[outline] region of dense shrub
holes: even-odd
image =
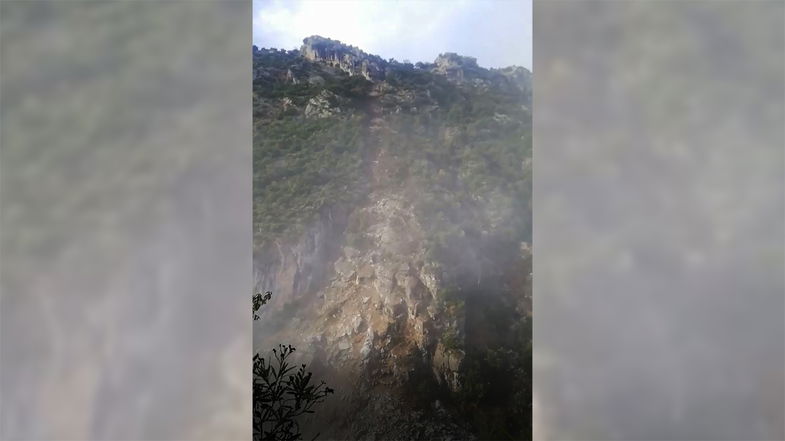
[[[255,127],[253,152],[254,240],[256,245],[261,246],[271,240],[287,234],[301,231],[302,227],[315,220],[318,214],[332,205],[356,201],[363,194],[362,163],[363,140],[361,122],[358,117],[348,118],[303,119],[291,118],[266,122]]]

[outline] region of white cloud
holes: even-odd
[[[300,0],[292,1],[270,0],[254,0],[253,39],[257,46],[292,49],[300,46],[305,36],[318,35],[339,40],[385,58],[408,59],[412,61],[432,61],[438,53],[450,51],[477,57],[481,65],[492,67],[515,64],[531,67],[531,0],[478,2],[465,0],[445,1],[358,1]]]

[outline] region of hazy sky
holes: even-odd
[[[532,0],[494,0],[478,1],[456,0],[381,1],[363,0],[358,1],[302,0],[253,0],[253,41],[256,46],[290,49],[299,48],[303,38],[314,34],[336,39],[387,59],[432,62],[440,52],[453,52],[476,57],[482,67],[502,67],[516,64],[532,69]]]

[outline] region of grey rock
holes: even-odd
[[[340,106],[339,98],[334,93],[324,89],[319,95],[310,99],[307,104],[305,110],[305,116],[311,118],[323,118],[342,113],[342,110]]]
[[[337,40],[333,40],[319,36],[312,36],[304,39],[300,51],[305,58],[312,61],[322,62],[339,69],[351,75],[360,75],[369,80],[380,80],[384,78],[386,62],[380,57],[368,54],[355,47],[344,44]]]

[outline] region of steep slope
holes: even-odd
[[[308,425],[326,437],[339,439],[530,438],[531,301],[530,297],[531,185],[531,74],[525,68],[483,69],[472,58],[443,53],[432,63],[402,63],[375,56],[333,40],[315,36],[306,38],[299,52],[254,48],[254,267],[257,291],[274,291],[273,303],[255,329],[255,347],[264,352],[279,342],[291,343],[338,392]]]

